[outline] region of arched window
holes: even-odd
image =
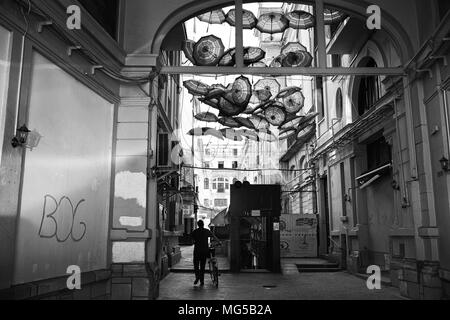
[[[342,91],[340,88],[337,90],[336,97],[336,118],[341,119],[342,119],[343,115],[343,100]]]
[[[290,178],[292,179],[296,177],[297,171],[294,170],[296,169],[295,165],[292,165],[290,169]]]
[[[209,180],[210,179],[206,178],[204,180],[204,189],[207,189],[205,190],[209,189]]]
[[[304,169],[306,160],[306,157],[304,156],[300,159],[299,164],[299,169]],[[302,183],[304,179],[304,171],[300,172],[300,183]]]
[[[361,76],[360,81],[358,92],[358,113],[360,117],[373,107],[380,97],[381,87],[380,78],[377,76]],[[369,58],[359,67],[371,67],[376,68],[377,64],[373,58]]]

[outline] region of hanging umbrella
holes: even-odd
[[[327,25],[337,24],[343,21],[347,18],[347,15],[341,11],[328,9],[324,9],[324,23]]]
[[[226,17],[224,11],[221,9],[217,10],[215,10],[202,14],[197,17],[200,21],[205,22],[209,24],[221,24],[225,22],[226,21]]]
[[[205,127],[201,128],[197,128],[191,129],[188,133],[188,135],[195,136],[203,136],[210,135],[220,139],[223,140],[223,136],[221,132],[215,129],[208,127]]]
[[[238,122],[240,125],[249,129],[255,129],[255,127],[251,121],[247,118],[241,117],[235,117],[234,120]]]
[[[288,130],[279,134],[278,139],[280,140],[284,140],[290,138],[295,135],[296,135],[297,131],[294,129],[290,129],[292,130]]]
[[[257,90],[266,90],[270,91],[271,95],[272,96],[276,96],[279,92],[281,87],[279,83],[276,79],[269,79],[267,78],[265,79],[260,80],[255,84],[254,89]]]
[[[314,125],[310,125],[305,128],[299,131],[297,135],[297,140],[303,139],[307,137],[312,134],[315,130],[315,126]]]
[[[272,12],[270,13],[266,13],[259,16],[256,27],[260,32],[272,34],[277,33],[281,33],[285,31],[289,26],[289,21],[284,15],[279,13]]]
[[[289,21],[289,27],[295,29],[307,29],[315,26],[315,19],[313,15],[307,12],[300,10],[296,10],[286,14],[286,17]]]
[[[305,98],[302,92],[298,91],[283,99],[284,107],[285,105],[286,112],[291,113],[296,113],[300,111],[303,107],[304,106]]]
[[[249,119],[252,123],[256,129],[267,129],[270,127],[270,123],[264,118],[260,116],[255,115],[250,117],[249,118]]]
[[[282,66],[285,67],[310,67],[312,63],[313,58],[308,52],[304,51],[296,51],[294,52],[289,52],[283,60],[282,62]]]
[[[237,128],[241,127],[241,124],[234,119],[235,118],[229,117],[223,117],[219,119],[218,122],[224,126],[232,128]]]
[[[253,105],[255,104],[251,105],[249,104],[245,110],[242,112],[245,114],[249,114],[249,115],[253,114],[257,107],[258,106]]]
[[[222,97],[221,99],[220,97],[219,105],[220,115],[231,116],[236,116],[240,114],[245,108],[240,107],[229,101],[230,97],[226,98],[227,97]]]
[[[281,52],[281,54],[287,55],[288,53],[298,51],[307,51],[307,48],[299,42],[290,42],[288,43],[282,47]]]
[[[215,114],[208,112],[203,112],[194,116],[196,120],[207,122],[217,122],[218,120],[217,116]]]
[[[297,92],[299,92],[303,90],[299,87],[295,86],[290,86],[292,87],[288,87],[281,90],[276,97],[278,99],[282,99],[286,98],[291,95]]]
[[[256,63],[265,58],[266,52],[260,48],[258,47],[248,47],[244,48],[244,62],[246,65],[250,65]]]
[[[217,98],[222,96],[226,94],[227,93],[227,89],[223,87],[215,87],[211,86],[209,91],[205,96],[206,100],[207,99]]]
[[[312,120],[317,117],[319,113],[315,112],[314,112],[307,114],[308,115],[302,117],[302,118],[298,124],[297,126],[302,126],[302,124],[308,123]]]
[[[279,127],[280,130],[285,130],[296,129],[296,128],[301,121],[303,117],[299,116],[289,120],[288,120]]]
[[[220,109],[220,103],[219,99],[215,98],[208,99],[204,98],[199,98],[199,101],[207,105],[216,109]]]
[[[183,82],[184,87],[186,88],[191,95],[198,96],[203,96],[207,94],[209,92],[210,88],[209,86],[199,81],[195,80],[188,80]]]
[[[267,108],[265,111],[265,117],[269,123],[275,126],[278,126],[285,122],[286,118],[286,114],[283,108],[283,106],[284,105],[275,103]]]
[[[184,40],[182,45],[182,49],[186,57],[192,64],[196,65],[196,61],[195,61],[193,53],[195,44],[196,42],[192,40]]]
[[[243,29],[251,29],[255,28],[257,23],[257,19],[254,14],[250,11],[243,9]],[[227,13],[226,18],[226,22],[230,24],[232,26],[236,26],[236,9],[232,9]]]
[[[201,38],[194,47],[194,58],[198,65],[207,66],[213,66],[217,65],[224,52],[224,46],[221,39],[213,35],[209,35]]]
[[[249,79],[243,76],[240,76],[234,81],[231,93],[234,103],[239,106],[247,106],[249,102],[252,95],[252,87],[250,83]]]
[[[236,49],[234,48],[230,48],[232,49],[229,49],[225,52],[224,52],[219,61],[218,65],[221,66],[234,66],[235,62],[235,55]]]
[[[275,68],[282,67],[282,62],[285,57],[285,55],[284,54],[280,54],[280,55],[273,59],[270,65],[271,68]]]
[[[266,89],[255,90],[255,95],[260,102],[264,102],[269,100],[272,96],[272,94],[270,90]]]
[[[257,61],[259,62],[252,63],[248,66],[250,67],[265,68],[268,66],[263,62],[261,61]]]

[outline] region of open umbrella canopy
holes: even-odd
[[[305,11],[300,10],[296,10],[286,14],[286,17],[289,21],[289,27],[295,29],[307,29],[315,26],[315,19],[313,15]]]
[[[201,128],[197,128],[191,129],[188,133],[188,135],[195,136],[206,136],[208,135],[213,136],[219,139],[223,140],[223,136],[221,132],[218,130],[208,127],[203,127]]]
[[[269,123],[275,126],[278,126],[285,122],[286,116],[286,114],[283,108],[283,105],[278,103],[274,103],[265,110],[265,117]]]
[[[189,61],[195,65],[196,65],[196,61],[195,61],[193,53],[196,42],[192,40],[184,40],[182,45],[182,49],[184,53],[184,54]]]
[[[296,128],[301,121],[302,121],[303,117],[299,116],[294,118],[290,120],[289,120],[282,124],[279,128],[281,130],[285,130],[296,129]]]
[[[221,9],[217,10],[215,10],[202,14],[197,17],[200,21],[205,22],[211,24],[221,24],[225,22],[226,20],[225,12]]]
[[[246,65],[250,65],[259,62],[263,59],[265,58],[266,52],[260,48],[258,47],[245,47],[244,50],[244,62]]]
[[[221,66],[234,66],[235,62],[235,54],[236,50],[235,48],[231,48],[224,52],[222,56],[220,58],[218,65]]]
[[[289,26],[289,21],[282,13],[271,12],[260,15],[256,27],[260,32],[272,34],[277,33],[281,33],[285,31]]]
[[[341,22],[345,20],[347,17],[347,15],[341,11],[329,9],[324,9],[324,23],[328,25],[336,24]]]
[[[299,87],[295,86],[291,86],[283,89],[279,92],[276,98],[279,99],[283,99],[297,92],[301,91],[303,90]]]
[[[285,67],[310,67],[312,63],[313,57],[308,52],[304,51],[296,51],[294,52],[289,52],[285,57],[282,62],[282,66]]]
[[[231,117],[223,117],[219,119],[218,122],[224,126],[232,128],[237,128],[241,127],[241,124],[233,118]]]
[[[213,98],[209,99],[203,98],[199,98],[198,100],[203,103],[213,108],[221,110],[220,109],[220,102],[218,98]]]
[[[282,47],[281,51],[281,55],[282,54],[286,55],[291,52],[302,51],[307,51],[307,48],[299,42],[290,42],[288,43]]]
[[[298,132],[297,137],[298,140],[303,139],[305,138],[311,134],[315,131],[315,125],[313,124],[311,124],[306,127]]]
[[[220,115],[231,116],[236,116],[243,112],[245,109],[245,105],[244,107],[238,106],[232,102],[231,103],[232,97],[229,96],[232,94],[228,94],[224,97],[221,97],[220,100],[219,105]]]
[[[209,99],[216,98],[220,97],[227,93],[227,89],[226,88],[216,87],[211,87],[209,91],[205,96],[205,99]]]
[[[299,127],[301,127],[303,124],[308,123],[317,117],[319,113],[315,112],[312,112],[302,117],[300,121],[297,125]]]
[[[184,87],[188,90],[189,93],[195,96],[203,96],[207,94],[209,92],[210,88],[209,86],[199,81],[195,80],[188,80],[183,82]]]
[[[283,54],[278,55],[280,56],[275,57],[272,61],[270,65],[271,68],[275,68],[282,67],[282,62],[285,57],[285,55]]]
[[[216,66],[224,53],[224,46],[221,39],[213,35],[209,35],[201,38],[194,47],[194,58],[198,65],[207,66]]]
[[[279,134],[278,139],[280,140],[284,140],[289,138],[295,135],[296,135],[297,131],[294,129],[290,129],[292,130],[288,130],[283,132]]]
[[[203,112],[194,116],[196,120],[207,122],[217,122],[218,120],[217,116],[215,114],[208,112]]]
[[[264,62],[260,61],[254,63],[252,63],[248,66],[251,67],[266,68],[267,66]]]
[[[250,82],[249,79],[243,76],[240,76],[234,81],[231,92],[234,103],[238,105],[238,106],[242,106],[246,107],[248,104],[252,95],[252,87]]]
[[[284,107],[285,105],[286,112],[291,113],[296,113],[300,111],[303,107],[304,106],[305,98],[302,92],[298,91],[294,93],[283,99]]]
[[[270,90],[266,89],[260,89],[255,91],[255,95],[260,102],[264,102],[269,100],[272,96],[272,94]]]
[[[241,117],[235,117],[234,120],[238,122],[240,125],[249,129],[255,129],[255,127],[251,121],[247,118]]]
[[[254,14],[250,11],[243,9],[243,28],[246,29],[252,29],[256,27],[257,23],[257,19]],[[232,26],[236,26],[236,9],[232,9],[227,13],[226,18],[226,22],[227,22]]]
[[[267,79],[262,79],[257,82],[254,87],[255,90],[266,90],[270,91],[271,95],[272,96],[276,96],[279,92],[281,87],[278,81],[275,79],[265,78]]]

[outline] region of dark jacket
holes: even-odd
[[[194,230],[191,235],[194,242],[194,255],[201,256],[205,256],[205,257],[209,256],[209,243],[208,241],[210,237],[214,237],[212,233],[209,229],[201,228],[197,228],[199,229]]]

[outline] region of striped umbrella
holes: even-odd
[[[235,54],[236,50],[235,48],[231,48],[224,52],[222,56],[220,58],[218,65],[221,66],[234,66],[235,64]]]
[[[263,33],[275,34],[273,33],[283,33],[289,26],[289,21],[284,15],[279,13],[272,12],[270,13],[266,13],[259,16],[256,28]],[[271,41],[273,38],[271,35]]]
[[[292,87],[289,87],[282,89],[276,97],[278,99],[284,99],[293,94],[297,92],[302,91],[303,90],[299,87],[295,86],[290,86]]]
[[[196,61],[195,61],[193,53],[196,42],[192,40],[184,40],[182,45],[182,49],[187,59],[194,65],[196,65]]]
[[[266,90],[270,91],[271,95],[272,96],[276,96],[279,92],[281,88],[281,87],[278,81],[275,79],[266,78],[266,79],[259,80],[255,85],[254,88],[254,90]]]
[[[218,122],[224,126],[226,126],[232,128],[237,128],[241,127],[241,124],[233,118],[231,117],[223,117],[219,119]]]
[[[197,114],[194,116],[196,120],[207,122],[217,122],[218,120],[217,116],[215,114],[208,112],[204,112]]]
[[[237,105],[230,101],[231,97],[230,96],[227,96],[220,98],[219,107],[220,112],[219,116],[236,116],[243,112],[245,109],[245,107],[243,108]]]
[[[324,9],[324,22],[326,25],[330,25],[337,24],[343,21],[347,18],[347,15],[341,11],[329,9]]]
[[[252,123],[256,129],[267,129],[270,127],[270,123],[264,118],[260,116],[254,115],[250,117],[249,118],[249,119]]]
[[[209,86],[199,81],[195,80],[188,80],[183,82],[184,87],[188,90],[189,93],[195,96],[203,96],[207,94],[209,92],[210,88]]]
[[[199,101],[213,108],[221,110],[220,109],[220,102],[218,98],[213,98],[209,99],[203,98],[199,98]]]
[[[245,47],[244,50],[244,63],[247,65],[251,65],[259,62],[263,59],[265,58],[266,52],[260,48],[258,47]]]
[[[221,9],[217,10],[215,10],[202,14],[197,17],[200,21],[205,22],[209,24],[221,24],[225,22],[226,20],[225,12]]]
[[[217,65],[222,56],[224,52],[224,46],[221,39],[213,35],[209,35],[201,38],[194,47],[194,58],[198,65],[207,66],[213,66]]]
[[[243,9],[243,29],[252,29],[256,27],[258,21],[254,14],[250,11]],[[232,9],[227,13],[226,18],[226,22],[230,24],[232,26],[236,26],[236,9]]]
[[[234,120],[236,120],[240,125],[249,129],[255,129],[253,122],[251,122],[248,118],[240,117],[235,117]]]
[[[315,26],[315,19],[313,15],[305,11],[300,10],[296,10],[286,14],[286,17],[289,21],[289,27],[295,29],[307,29]]]
[[[252,87],[250,82],[249,79],[243,76],[240,76],[234,81],[231,92],[233,100],[236,105],[246,107],[248,104],[252,95]]]
[[[298,91],[283,99],[284,107],[285,105],[286,112],[291,113],[296,113],[300,111],[303,107],[304,106],[305,98],[302,92]]]
[[[273,59],[270,65],[271,68],[275,68],[282,67],[282,62],[285,57],[285,55],[284,54],[280,54],[280,55]]]
[[[265,116],[268,122],[274,126],[278,126],[285,122],[286,118],[286,113],[284,110],[284,106],[280,103],[275,103],[265,109]]]

